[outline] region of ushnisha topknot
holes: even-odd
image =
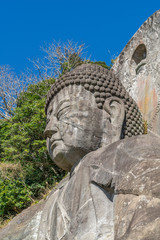
[[[96,64],[82,64],[70,72],[65,74],[56,81],[52,86],[47,96],[45,112],[47,113],[47,109],[50,102],[54,97],[57,93],[67,86],[75,84],[78,85],[82,85],[86,90],[91,92],[94,96],[98,108],[103,109],[103,106],[106,99],[114,96],[120,98],[124,102],[125,110],[125,120],[122,131],[122,138],[143,134],[144,130],[142,119],[142,116],[135,101],[131,98],[118,78],[114,74],[114,73],[103,67]]]

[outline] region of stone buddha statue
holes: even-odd
[[[118,140],[123,138],[141,134],[143,133],[143,127],[141,114],[138,109],[137,105],[125,90],[120,81],[111,73],[106,69],[94,64],[83,64],[71,72],[66,74],[53,85],[48,95],[46,106],[47,120],[47,125],[45,130],[45,134],[47,141],[48,152],[55,163],[60,167],[66,170],[70,171],[74,164],[88,153],[96,150],[101,147],[106,146]]]
[[[75,69],[71,72],[66,74],[55,83],[48,94],[46,106],[47,120],[47,125],[45,130],[48,152],[55,163],[60,167],[71,172],[68,182],[51,196],[43,211],[38,236],[39,240],[45,239],[52,240],[86,240],[139,239],[159,239],[160,235],[160,230],[157,225],[160,224],[160,202],[159,198],[160,190],[160,182],[156,183],[159,170],[160,159],[159,138],[153,134],[143,135],[143,128],[142,117],[134,100],[130,97],[121,83],[112,73],[98,65],[90,64],[83,64]],[[154,228],[152,225],[154,221]]]
[[[15,238],[4,238],[2,239],[25,240],[131,240],[135,239],[142,240],[160,240],[160,142],[160,138],[152,133],[145,135],[143,134],[144,130],[141,114],[136,104],[126,91],[119,79],[111,72],[104,68],[95,64],[83,64],[59,78],[48,93],[46,105],[47,123],[46,128],[44,133],[47,140],[47,147],[50,156],[59,167],[70,172],[69,176],[49,195],[44,204],[30,221],[23,231]]]

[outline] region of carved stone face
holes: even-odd
[[[84,156],[88,153],[97,149],[105,144],[106,145],[111,144],[111,132],[112,126],[108,119],[109,119],[109,114],[105,111],[98,108],[96,104],[95,99],[92,93],[86,90],[81,86],[74,85],[70,85],[62,90],[53,98],[48,107],[47,112],[47,125],[45,131],[45,135],[47,139],[47,145],[48,151],[51,157],[56,164],[60,167],[66,170],[70,170],[73,165]]]

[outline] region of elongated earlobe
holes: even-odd
[[[104,104],[104,110],[108,113],[110,117],[109,119],[112,126],[112,133],[113,131],[112,138],[112,142],[119,140],[121,137],[122,128],[124,120],[125,114],[125,109],[124,104],[122,100],[116,97],[112,97],[107,99],[106,100]]]

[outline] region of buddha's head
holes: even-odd
[[[88,153],[101,147],[106,146],[118,140],[123,138],[141,134],[143,133],[143,129],[142,118],[137,106],[133,99],[129,95],[121,83],[113,74],[103,67],[93,64],[82,64],[69,73],[58,79],[51,89],[48,95],[46,104],[47,124],[45,131],[45,136],[47,139],[47,145],[48,151],[51,157],[56,164],[63,169],[70,170],[75,163]]]

